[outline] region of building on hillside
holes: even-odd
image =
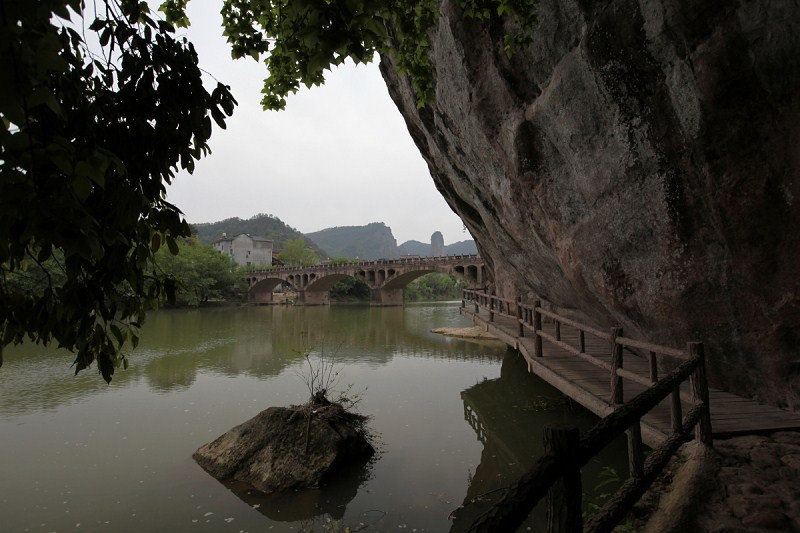
[[[253,236],[246,234],[240,234],[234,237],[228,237],[224,232],[222,238],[213,242],[213,247],[221,253],[231,256],[237,264],[244,265],[271,265],[273,260],[273,241],[262,237]]]

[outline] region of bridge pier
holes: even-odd
[[[403,288],[398,289],[371,289],[370,306],[403,306]]]
[[[328,305],[330,302],[329,291],[325,290],[302,290],[298,292],[298,304],[303,305]]]

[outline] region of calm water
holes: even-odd
[[[91,369],[73,378],[69,355],[36,347],[8,350],[0,375],[0,531],[12,531],[326,531],[336,524],[366,531],[448,531],[478,512],[471,508],[447,517],[463,503],[513,481],[541,454],[541,429],[544,424],[566,422],[589,428],[595,419],[525,370],[525,365],[502,344],[449,339],[428,332],[433,327],[470,325],[458,313],[457,304],[420,304],[403,308],[335,307],[259,307],[160,312],[149,315],[139,348],[131,356],[131,368],[117,373],[110,387]],[[305,402],[308,394],[300,374],[304,371],[303,349],[323,349],[343,365],[342,387],[351,384],[364,392],[359,411],[374,417],[371,426],[380,437],[378,458],[364,469],[345,474],[333,485],[287,496],[269,497],[225,486],[209,476],[190,459],[195,449],[270,406]],[[609,464],[624,474],[624,447],[619,443],[584,470],[584,486],[590,489],[602,480],[601,467]],[[538,530],[538,509],[528,525]]]

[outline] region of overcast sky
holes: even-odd
[[[211,222],[233,217],[248,218],[259,213],[271,213],[304,234],[333,226],[361,225],[381,221],[391,227],[398,244],[411,239],[428,242],[433,231],[442,231],[446,244],[471,238],[434,186],[425,163],[411,139],[401,115],[390,98],[376,62],[366,66],[349,64],[327,73],[325,85],[291,95],[283,112],[263,111],[260,106],[260,92],[266,72],[265,66],[250,59],[232,60],[222,32],[218,3],[198,0],[189,3],[190,29],[178,31],[194,42],[202,67],[231,88],[238,104],[224,131],[215,125],[210,144],[213,153],[199,162],[194,174],[181,173],[169,189],[168,199],[182,210],[190,222]]]

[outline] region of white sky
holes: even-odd
[[[435,188],[426,165],[410,137],[402,117],[389,96],[376,62],[365,66],[349,64],[327,73],[325,85],[290,96],[285,111],[269,112],[260,109],[260,92],[267,69],[251,59],[232,60],[222,31],[218,3],[205,0],[189,2],[190,29],[182,31],[196,47],[202,67],[231,88],[238,104],[224,131],[215,125],[209,145],[213,153],[198,162],[195,173],[180,173],[168,191],[168,199],[183,211],[190,223],[212,222],[231,217],[248,218],[259,213],[270,213],[304,233],[335,226],[361,225],[381,221],[391,227],[398,244],[411,239],[428,242],[433,231],[442,231],[446,244],[472,238]]]

